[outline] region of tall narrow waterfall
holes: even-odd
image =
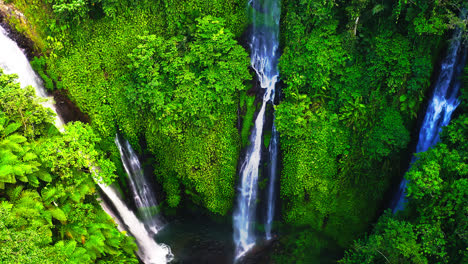
[[[110,200],[114,206],[128,230],[134,236],[139,247],[138,255],[145,264],[164,264],[171,260],[173,256],[169,248],[165,245],[160,245],[155,242],[152,235],[146,230],[144,224],[140,222],[134,213],[128,209],[112,187],[104,185],[98,182],[98,184],[102,190]],[[36,94],[41,97],[47,97],[46,93],[43,87],[40,79],[31,67],[27,58],[14,41],[9,38],[7,32],[0,26],[0,68],[3,68],[5,72],[9,74],[14,73],[18,75],[18,81],[21,82],[22,87],[29,85],[33,86],[36,90]],[[115,218],[115,214],[113,214],[107,206],[103,206],[104,211],[111,213],[111,217]],[[51,108],[55,112],[55,108],[51,101],[43,106]],[[60,118],[56,118],[56,127],[62,127],[62,122]],[[121,226],[118,228],[122,229],[125,228]]]
[[[443,127],[448,125],[451,119],[452,114],[459,104],[457,97],[461,83],[460,78],[462,74],[466,60],[467,52],[467,47],[463,46],[461,42],[462,31],[457,29],[451,41],[447,54],[442,63],[439,75],[434,87],[434,91],[430,103],[427,108],[424,120],[420,129],[418,143],[416,149],[416,153],[427,151],[431,147],[435,145],[439,140],[439,133]],[[394,213],[403,209],[405,204],[405,195],[407,180],[403,179],[400,185],[399,190],[392,202],[391,207]]]
[[[274,217],[275,211],[275,190],[277,175],[277,166],[278,146],[279,136],[273,121],[272,132],[269,147],[270,160],[269,169],[269,182],[268,187],[267,208],[266,212],[265,233],[266,239],[269,240],[272,238],[272,225]]]
[[[253,27],[250,41],[251,55],[251,65],[256,72],[262,89],[263,96],[262,105],[258,113],[250,139],[251,143],[248,148],[240,170],[240,183],[237,204],[233,217],[234,231],[234,240],[236,249],[235,258],[238,259],[256,244],[256,236],[254,231],[258,186],[257,187],[261,152],[262,138],[265,115],[266,103],[273,103],[275,88],[278,78],[278,71],[277,67],[278,57],[278,43],[280,12],[279,0],[265,0],[257,3],[258,0],[250,0],[248,5],[252,7],[253,19]]]
[[[41,79],[37,75],[32,68],[27,58],[23,52],[13,40],[9,38],[6,30],[0,26],[0,66],[4,71],[5,74],[18,74],[18,81],[21,85],[21,87],[32,86],[35,90],[38,97],[48,98]],[[55,122],[56,127],[60,129],[63,127],[63,120],[57,115]],[[44,106],[50,108],[56,113],[55,107],[50,98],[47,102],[43,103]]]
[[[127,140],[123,140],[116,134],[115,142],[120,152],[122,162],[128,177],[128,181],[133,197],[136,206],[142,219],[148,227],[149,231],[155,234],[161,229],[161,223],[155,214],[157,211],[157,204],[156,199],[151,189],[151,185],[146,179],[138,157]]]

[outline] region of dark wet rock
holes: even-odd
[[[14,40],[23,51],[26,55],[30,61],[34,56],[39,56],[40,54],[35,48],[34,42],[19,32],[13,27],[8,23],[8,18],[13,15],[18,16],[14,10],[10,7],[1,3],[0,0],[0,24],[7,32],[9,37]]]
[[[90,119],[88,115],[84,113],[70,100],[68,94],[68,90],[56,90],[51,93],[54,98],[56,107],[56,110],[61,117],[64,122],[66,123],[74,121],[80,121],[84,123],[89,123]]]

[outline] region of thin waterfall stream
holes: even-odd
[[[128,141],[123,139],[117,134],[115,138],[115,143],[119,150],[124,168],[128,176],[128,184],[130,187],[132,193],[132,197],[142,220],[147,225],[150,232],[156,235],[162,227],[161,221],[156,214],[158,205],[150,184],[146,179],[138,157]]]
[[[118,195],[114,187],[101,184],[98,179],[94,179],[104,193],[112,203],[117,212],[116,214],[109,208],[108,204],[103,204],[103,210],[107,212],[119,225],[119,230],[127,230],[134,236],[139,247],[137,254],[145,264],[163,264],[171,261],[173,256],[169,247],[163,244],[157,244],[152,235],[145,226],[130,209],[129,209]],[[18,80],[23,88],[29,85],[35,89],[37,96],[50,99],[42,105],[53,110],[57,115],[55,123],[57,128],[62,129],[63,125],[63,121],[58,114],[52,101],[48,96],[43,86],[42,81],[32,68],[26,56],[19,46],[8,36],[8,32],[0,25],[0,68],[4,68],[4,73],[9,74],[18,74]],[[122,221],[119,221],[116,217],[118,213]]]
[[[251,66],[255,71],[261,86],[261,94],[263,92],[262,105],[257,115],[250,138],[251,143],[247,148],[246,154],[240,169],[240,182],[236,208],[233,215],[235,253],[236,260],[245,255],[256,243],[257,238],[254,228],[256,220],[256,206],[257,202],[259,169],[261,157],[263,129],[265,118],[266,105],[269,103],[273,104],[275,95],[275,88],[279,75],[277,64],[279,55],[278,50],[279,23],[280,19],[280,4],[278,0],[266,0],[261,2],[256,0],[250,0],[248,4],[252,11],[252,32],[250,40],[251,58]],[[271,224],[273,216],[273,208],[268,212],[266,228],[270,228],[267,232],[267,238],[271,237]],[[268,207],[274,206],[274,199],[268,199],[269,204]],[[271,140],[277,143],[277,137],[273,136]],[[275,147],[274,159],[276,159],[277,147]],[[270,178],[270,185],[274,182]],[[276,165],[271,168],[276,170]],[[276,172],[271,175],[276,176]],[[274,187],[270,189],[274,191]]]
[[[269,175],[268,192],[266,213],[265,228],[265,236],[266,240],[270,240],[272,237],[272,228],[275,212],[275,190],[277,178],[277,160],[279,148],[278,144],[279,142],[279,135],[276,129],[275,123],[273,119],[272,133],[269,145],[270,162],[269,165]]]
[[[454,33],[445,58],[442,62],[440,72],[434,87],[434,91],[426,112],[423,122],[420,129],[418,142],[416,149],[416,153],[427,151],[431,147],[435,145],[439,140],[439,134],[444,126],[448,125],[451,119],[452,114],[459,105],[458,95],[461,84],[461,76],[467,59],[468,47],[463,45],[461,38],[463,32],[458,27]],[[391,208],[394,213],[404,209],[406,201],[406,192],[407,180],[403,178],[400,184],[399,189],[392,201]],[[413,155],[412,163],[416,160]]]

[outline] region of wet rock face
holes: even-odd
[[[84,123],[89,123],[90,119],[88,115],[84,113],[69,99],[68,92],[62,89],[63,90],[56,90],[51,93],[54,98],[56,109],[58,113],[63,119],[64,123],[75,121],[80,121]]]
[[[264,242],[266,243],[259,244],[255,247],[249,252],[239,261],[238,260],[238,264],[269,264],[274,263],[273,258],[272,260],[272,255],[275,250],[279,245],[277,238],[278,237],[273,237],[273,239],[269,241]]]
[[[3,0],[0,0],[0,25],[8,32],[8,36],[16,42],[21,49],[23,49],[28,59],[30,60],[34,57],[40,55],[35,48],[34,42],[28,38],[24,35],[20,33],[13,27],[8,23],[9,18],[14,17],[25,23],[25,18],[23,14],[13,8],[12,6],[5,4]]]

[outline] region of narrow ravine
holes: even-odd
[[[96,182],[104,193],[112,203],[122,221],[117,220],[115,215],[105,203],[103,208],[112,218],[116,219],[116,223],[120,225],[119,230],[127,230],[134,236],[139,247],[138,255],[145,264],[163,264],[172,260],[173,256],[169,247],[163,244],[159,244],[153,239],[153,235],[145,228],[145,226],[129,208],[125,204],[113,187],[102,184],[96,178]],[[60,129],[63,128],[63,121],[57,113],[50,97],[48,97],[41,80],[31,67],[29,61],[24,53],[13,40],[9,38],[8,33],[5,29],[0,26],[0,68],[3,68],[6,74],[18,74],[18,80],[23,88],[30,85],[35,89],[36,93],[39,97],[47,98],[49,100],[43,105],[53,110],[57,115],[55,123],[56,127]]]
[[[265,118],[266,107],[268,103],[272,104],[274,102],[275,88],[279,76],[277,64],[278,64],[278,57],[280,9],[280,4],[278,0],[266,0],[262,2],[257,2],[257,0],[251,0],[248,4],[252,11],[252,32],[250,38],[251,60],[251,65],[257,75],[261,87],[260,92],[263,93],[262,105],[257,115],[250,139],[251,144],[247,148],[246,154],[240,169],[240,183],[238,192],[237,205],[233,215],[235,254],[235,259],[237,260],[246,254],[256,243],[257,237],[254,227],[256,220],[256,209],[258,190],[258,180],[263,140],[263,129]],[[271,236],[271,223],[269,229],[267,237]],[[272,217],[266,222],[273,220],[273,209],[271,209]],[[274,205],[274,199],[271,199],[270,207]]]
[[[416,149],[416,153],[425,152],[439,141],[439,134],[444,126],[448,125],[451,119],[452,114],[459,105],[458,95],[461,84],[461,78],[466,61],[468,51],[468,47],[464,46],[462,42],[462,31],[457,27],[450,42],[447,54],[442,63],[439,75],[434,86],[434,91],[426,112],[423,122],[420,129],[418,142]],[[402,178],[399,189],[394,198],[391,205],[392,212],[397,212],[404,209],[406,201],[406,190],[407,180]],[[414,155],[411,162],[415,161]]]

